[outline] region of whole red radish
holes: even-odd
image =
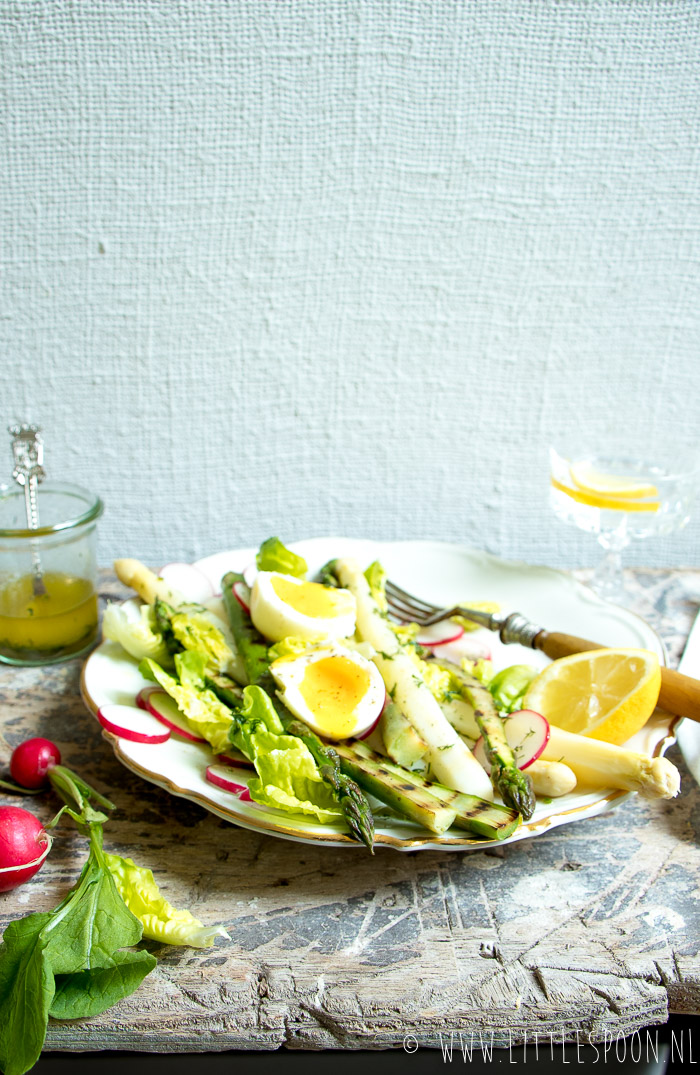
[[[13,751],[10,762],[10,772],[14,780],[23,787],[29,789],[38,789],[46,784],[49,770],[61,762],[61,755],[57,746],[46,738],[36,737],[23,742]]]
[[[28,880],[39,870],[51,847],[51,839],[38,819],[31,813],[21,808],[12,806],[0,807],[0,892],[10,891]]]

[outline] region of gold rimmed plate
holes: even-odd
[[[379,558],[391,578],[403,588],[437,604],[496,600],[505,611],[516,610],[549,629],[598,640],[602,645],[649,648],[664,662],[663,644],[652,628],[632,612],[604,602],[569,575],[552,569],[506,560],[459,545],[425,541],[383,543],[347,538],[314,538],[290,546],[305,558],[312,572],[334,556],[354,556],[364,566]],[[305,843],[358,847],[341,825],[323,825],[242,799],[207,782],[205,770],[215,759],[208,748],[173,735],[166,742],[155,746],[130,742],[103,730],[118,759],[132,772],[176,795],[188,798],[226,820],[246,828]],[[85,662],[81,683],[83,699],[93,715],[102,706],[113,702],[136,707],[135,698],[145,683],[135,662],[114,642],[103,642]],[[550,828],[607,812],[632,793],[608,789],[578,790],[550,802],[540,801],[532,819],[520,827],[505,843],[534,837]],[[433,849],[473,850],[488,846],[491,841],[469,838],[463,830],[452,829],[438,838],[410,821],[382,815],[381,803],[376,806],[376,844],[404,850]],[[663,753],[673,741],[673,718],[657,711],[628,746],[654,756]],[[503,646],[494,634],[481,630],[478,634],[490,648],[495,670],[520,662],[542,667],[549,661],[544,655],[515,645]],[[220,577],[228,570],[242,570],[254,560],[255,549],[239,549],[213,555],[196,563],[218,591]],[[251,771],[240,768],[230,770],[235,781],[244,786]]]

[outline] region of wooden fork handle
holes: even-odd
[[[700,722],[700,681],[669,668],[661,666],[661,688],[658,701],[658,705],[669,713]],[[594,649],[602,648],[600,644],[574,636],[558,632],[541,631],[534,639],[533,648],[540,650],[552,659],[556,659],[576,653]]]

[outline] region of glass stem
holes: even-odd
[[[604,555],[594,572],[591,581],[593,588],[602,596],[613,598],[623,596],[625,591],[622,567],[622,551],[629,543],[625,522],[615,530],[599,534],[598,541],[604,551]]]

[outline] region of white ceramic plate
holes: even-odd
[[[504,611],[518,611],[543,626],[599,641],[602,645],[640,647],[654,651],[664,661],[663,645],[653,629],[633,613],[601,601],[588,589],[560,571],[500,559],[462,546],[431,542],[380,543],[346,538],[317,538],[297,543],[291,547],[305,557],[312,573],[333,556],[355,556],[363,567],[380,558],[392,580],[409,591],[439,604],[488,600],[498,602]],[[243,827],[307,843],[358,847],[341,826],[320,825],[252,802],[241,802],[238,796],[209,784],[204,771],[213,759],[209,749],[174,736],[156,747],[126,741],[102,730],[117,756],[128,769],[174,794],[188,798],[221,817]],[[88,658],[83,669],[82,690],[87,707],[94,713],[107,702],[133,705],[136,694],[145,684],[134,661],[115,643],[105,641]],[[506,843],[535,836],[550,828],[606,812],[629,796],[628,791],[598,790],[575,792],[547,803],[540,802],[532,819],[520,827]],[[477,849],[488,845],[489,841],[471,838],[462,830],[452,829],[438,838],[411,822],[380,816],[376,817],[376,843],[402,849]],[[662,754],[673,741],[670,717],[655,714],[629,746],[650,754]],[[228,570],[242,571],[255,557],[255,548],[220,553],[197,562],[218,591],[220,577]],[[484,631],[496,670],[518,662],[541,666],[549,662],[544,655],[515,645],[503,646],[494,634]],[[246,784],[246,770],[235,769],[235,779]]]
[[[679,724],[676,733],[678,744],[688,767],[696,781],[700,784],[700,724],[684,718]],[[700,677],[700,614],[698,614],[692,626],[685,648],[677,669],[684,674],[696,678]]]

